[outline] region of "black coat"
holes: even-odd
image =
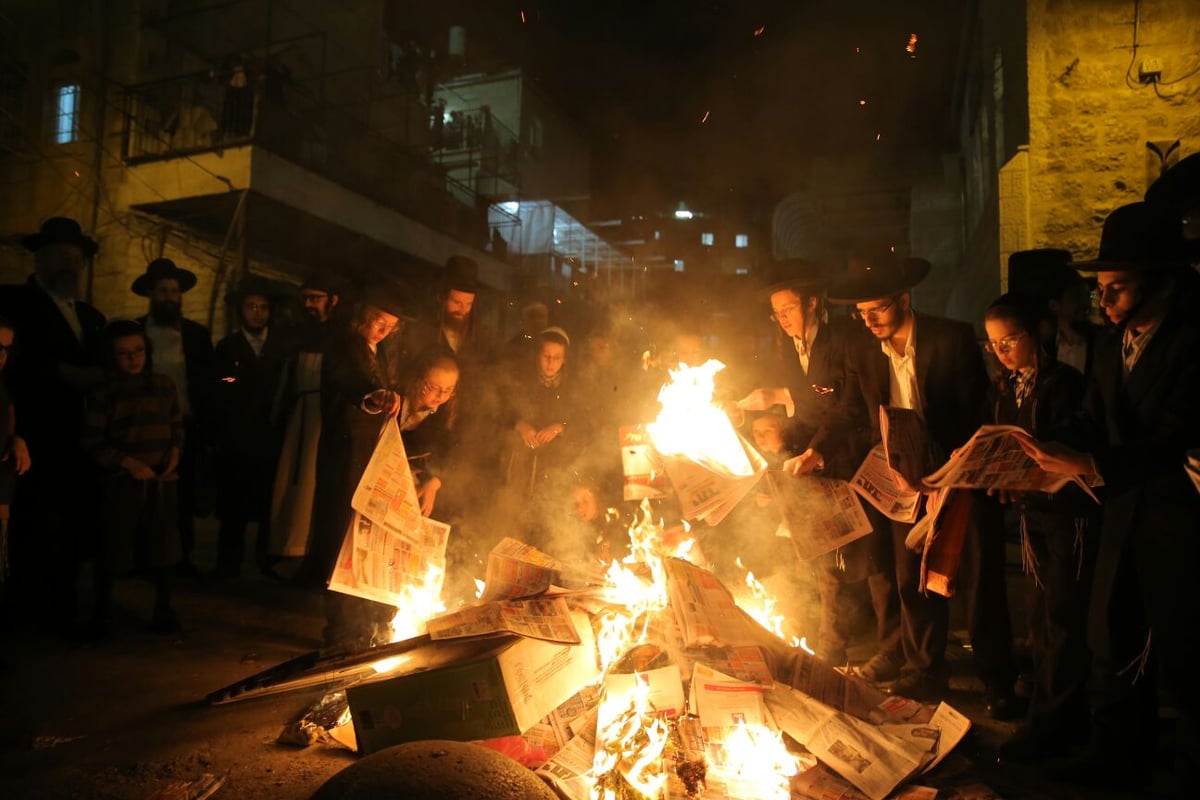
[[[965,323],[918,313],[915,322],[915,345],[916,373],[926,426],[939,457],[946,458],[955,449],[965,443],[981,424],[981,415],[988,379],[981,351],[971,327]],[[890,389],[891,376],[889,358],[883,352],[879,341],[870,336],[854,340],[848,350],[846,364],[846,386],[837,414],[837,425],[831,426],[821,437],[853,436],[856,416],[865,412],[870,432],[868,444],[880,442],[879,406],[891,404]],[[865,451],[856,455],[859,462],[865,455]]]
[[[813,445],[825,459],[827,476],[842,479],[850,478],[859,464],[855,459],[860,450],[849,437],[829,437],[828,430],[830,425],[836,424],[838,404],[845,392],[847,357],[851,343],[862,338],[862,332],[851,326],[850,320],[836,319],[818,326],[817,334],[811,345],[808,372],[804,370],[790,338],[784,337],[780,343],[779,373],[793,400],[795,411],[787,430],[787,445],[790,450],[801,452]],[[854,431],[861,431],[865,423],[858,408],[850,409],[848,424]]]
[[[210,328],[194,321],[184,318],[180,320],[186,374],[188,385],[188,402],[192,417],[204,430],[208,430],[213,421],[215,397],[218,379],[215,353]],[[144,326],[148,316],[144,315],[136,320]]]
[[[82,340],[77,338],[53,300],[31,277],[26,284],[0,286],[0,312],[14,324],[15,343],[6,370],[6,379],[16,412],[17,432],[27,440],[35,463],[50,465],[62,454],[79,452],[80,427],[83,417],[85,393],[72,388],[60,378],[58,368],[63,364],[79,367],[98,366],[101,360],[102,334],[106,321],[104,315],[86,302],[76,300],[75,309],[82,331]]]
[[[1200,497],[1184,471],[1186,450],[1200,446],[1200,414],[1196,413],[1200,389],[1200,328],[1185,303],[1179,303],[1165,317],[1126,380],[1122,373],[1121,336],[1114,336],[1098,344],[1084,402],[1085,419],[1093,426],[1092,450],[1106,487],[1102,531],[1095,577],[1091,631],[1093,645],[1103,649],[1107,643],[1107,624],[1117,605],[1129,602],[1113,592],[1123,563],[1135,562],[1143,599],[1155,629],[1154,644],[1176,644],[1183,634],[1194,646],[1200,627],[1200,592],[1192,591],[1200,558]],[[1161,653],[1164,660],[1183,655],[1178,651]],[[1173,636],[1158,629],[1170,622]]]

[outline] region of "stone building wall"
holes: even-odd
[[[1115,207],[1141,199],[1149,183],[1159,174],[1161,159],[1146,146],[1150,141],[1162,148],[1178,140],[1180,144],[1168,163],[1200,149],[1200,71],[1200,52],[1200,1],[1186,0],[1028,0],[1029,147],[1028,151],[1029,247],[1061,247],[1072,251],[1077,259],[1094,255],[1104,217]],[[1162,86],[1139,83],[1139,64],[1147,58],[1162,60]]]

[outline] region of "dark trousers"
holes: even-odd
[[[904,544],[912,525],[888,520],[894,570],[890,575],[884,571],[877,580],[882,582],[892,581],[891,591],[896,592],[899,600],[899,634],[904,660],[904,672],[937,673],[945,671],[945,651],[948,629],[948,606],[946,598],[935,594],[922,592],[919,585],[921,556],[908,550]]]
[[[177,521],[183,563],[190,563],[195,545],[195,535],[194,520],[197,504],[197,483],[198,449],[203,446],[198,437],[197,428],[193,419],[189,417],[184,420],[185,439],[180,455],[178,470],[179,474],[177,504]]]
[[[1030,723],[1052,735],[1073,735],[1086,727],[1087,715],[1086,685],[1092,660],[1086,639],[1087,611],[1098,526],[1085,519],[1077,530],[1075,517],[1026,513],[1023,534],[1029,556],[1026,577],[1027,617],[1034,678],[1029,711]]]
[[[818,654],[825,659],[840,659],[849,645],[851,629],[849,594],[853,585],[866,580],[876,624],[878,653],[893,655],[897,661],[901,660],[900,607],[892,573],[891,534],[884,524],[889,521],[880,515],[872,518],[876,531],[836,552],[820,557],[817,567],[817,583],[821,606],[821,614],[818,641]]]
[[[988,687],[1006,691],[1011,690],[1016,676],[1012,650],[1013,632],[1007,593],[1004,509],[1000,504],[977,491],[973,497],[972,522],[966,531],[957,580],[957,592],[964,604],[976,671],[979,677]]]

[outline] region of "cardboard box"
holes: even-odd
[[[595,647],[589,618],[585,612],[575,611],[571,615],[581,639],[580,645],[568,645],[514,636],[505,636],[433,642],[407,653],[404,661],[394,671],[346,689],[359,751],[366,754],[399,743],[429,739],[468,741],[523,734],[598,676]]]

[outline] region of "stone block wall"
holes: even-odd
[[[1115,207],[1141,199],[1146,187],[1159,174],[1160,159],[1145,144],[1181,141],[1171,160],[1200,150],[1200,14],[1200,2],[1190,0],[1028,0],[1029,161],[1029,247],[1061,247],[1071,250],[1077,259],[1095,254],[1103,218]],[[1139,83],[1139,64],[1148,57],[1162,60],[1162,85]]]

